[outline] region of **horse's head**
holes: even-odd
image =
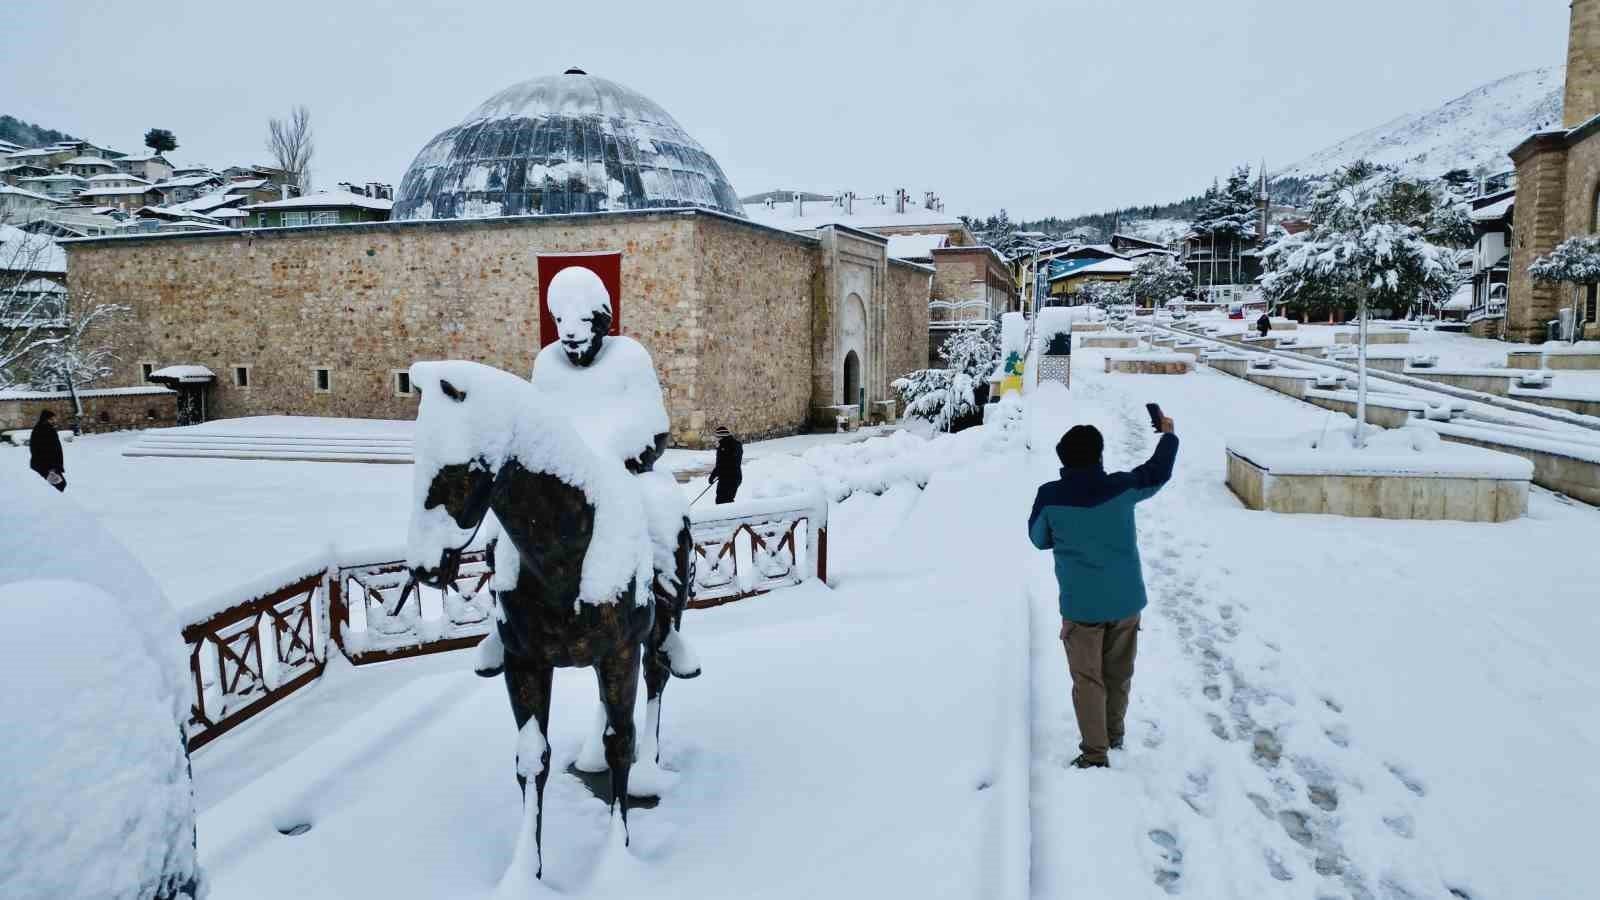
[[[500,377],[521,380],[476,363],[418,363],[411,368],[412,385],[422,394],[416,423],[413,507],[408,536],[407,565],[420,583],[442,587],[455,579],[463,552],[470,546],[489,510],[510,427],[507,407],[516,403],[495,387]]]

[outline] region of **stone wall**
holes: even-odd
[[[691,294],[696,300],[695,324],[689,337],[698,351],[680,364],[694,369],[698,376],[684,379],[697,386],[694,397],[688,398],[689,420],[682,428],[682,444],[713,445],[715,427],[725,423],[743,439],[793,433],[809,414],[812,369],[811,330],[816,244],[811,239],[789,239],[718,218],[697,217],[695,255],[699,261]]]
[[[1555,317],[1565,292],[1559,286],[1536,281],[1527,273],[1527,266],[1567,237],[1565,226],[1566,196],[1566,151],[1559,136],[1531,138],[1514,155],[1518,186],[1517,219],[1512,248],[1506,326],[1506,338],[1520,342],[1543,342],[1547,333],[1546,323]]]
[[[717,423],[754,436],[795,430],[804,422],[805,368],[811,361],[804,322],[809,319],[816,241],[718,216],[682,212],[632,213],[485,220],[394,222],[284,230],[106,239],[68,244],[69,270],[76,287],[133,307],[135,319],[123,383],[140,382],[139,363],[206,365],[219,375],[208,406],[213,417],[284,414],[411,419],[415,414],[416,397],[397,395],[393,373],[423,359],[469,359],[526,375],[539,346],[536,259],[541,252],[621,251],[621,329],[651,350],[665,391],[675,443],[699,445]],[[315,391],[316,368],[330,369],[331,390]],[[249,367],[249,387],[234,386],[234,369]]]
[[[78,392],[85,412],[79,430],[89,433],[172,426],[176,424],[177,393],[165,388],[152,386],[143,388],[128,388],[108,390],[91,389]],[[0,431],[31,428],[45,408],[54,411],[58,429],[71,428],[73,409],[71,395],[66,392],[0,392]]]
[[[927,341],[929,316],[928,301],[932,273],[925,267],[891,260],[888,266],[886,342],[887,377],[891,381],[913,371],[930,366]]]
[[[1566,80],[1564,97],[1563,120],[1566,127],[1573,128],[1600,114],[1600,0],[1571,0]]]

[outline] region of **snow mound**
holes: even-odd
[[[477,463],[495,472],[513,458],[532,471],[545,472],[584,492],[595,509],[593,532],[584,562],[579,601],[592,604],[615,603],[631,581],[636,579],[634,603],[648,603],[652,559],[648,525],[639,490],[619,459],[599,455],[569,423],[568,410],[517,376],[475,362],[418,362],[410,368],[412,382],[422,394],[416,426],[413,510],[408,536],[408,566],[435,566],[443,547],[464,547],[473,537],[472,529],[462,529],[441,506],[421,508],[435,475],[446,465]],[[462,398],[453,400],[442,387],[445,382]]]
[[[194,846],[194,807],[183,731],[189,696],[183,647],[174,615],[152,577],[93,517],[30,472],[0,474],[7,518],[28,526],[0,528],[0,684],[0,832],[0,897],[144,898],[196,883],[199,875]]]

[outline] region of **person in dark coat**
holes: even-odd
[[[717,447],[715,464],[708,481],[716,485],[716,504],[729,503],[733,501],[742,482],[742,445],[726,426],[720,426],[714,431],[719,439]]]
[[[1261,337],[1267,337],[1271,329],[1271,322],[1268,314],[1264,312],[1257,320],[1256,325]]]
[[[62,445],[53,423],[56,414],[47,409],[41,412],[30,436],[30,467],[63,493],[66,487],[64,475],[64,457]]]

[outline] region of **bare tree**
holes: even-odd
[[[51,276],[64,275],[64,251],[47,235],[26,232],[9,224],[0,215],[0,391],[25,382],[25,370],[41,350],[56,340],[65,323],[65,291]]]
[[[101,302],[88,292],[77,292],[67,296],[58,325],[36,353],[31,366],[31,379],[35,385],[46,388],[65,388],[71,395],[74,408],[74,429],[84,413],[78,390],[112,374],[124,333],[117,327],[125,323],[132,309],[125,305]]]
[[[275,117],[269,119],[267,145],[277,167],[285,172],[294,184],[304,192],[310,188],[310,165],[314,151],[314,144],[309,111],[305,105],[297,105],[291,111],[288,117],[283,119]]]

